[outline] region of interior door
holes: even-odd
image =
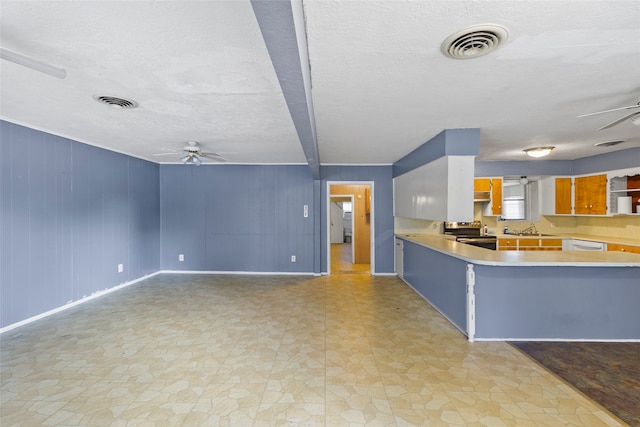
[[[344,243],[344,232],[343,211],[342,207],[336,202],[331,202],[330,207],[330,223],[331,227],[330,232],[330,237],[331,243]]]

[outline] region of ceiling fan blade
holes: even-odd
[[[640,115],[640,111],[638,111],[624,116],[600,128],[597,130],[602,130],[610,128],[620,123],[621,123],[630,118],[637,115]]]
[[[183,153],[177,152],[169,152],[167,153],[156,153],[152,154],[155,156],[172,155],[179,155]]]
[[[206,152],[208,153],[201,153],[201,156],[207,159],[215,160],[216,161],[220,162],[224,162],[227,160],[220,155],[216,153],[210,153]]]
[[[595,115],[611,112],[636,108],[640,108],[640,103],[635,105],[623,107],[607,110],[585,114],[577,116],[577,118],[580,118]]]
[[[23,66],[43,73],[59,79],[64,79],[66,76],[66,70],[54,66],[34,59],[16,52],[0,47],[0,58]]]

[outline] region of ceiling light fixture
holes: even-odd
[[[181,158],[181,161],[185,164],[190,164],[194,165],[199,166],[202,162],[198,156],[194,154],[187,154]]]
[[[555,147],[551,146],[547,146],[543,147],[538,147],[525,149],[524,151],[527,155],[531,157],[538,158],[546,156],[550,154],[551,152]]]

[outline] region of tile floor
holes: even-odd
[[[161,275],[1,335],[1,401],[0,425],[131,426],[476,426],[612,426],[624,424],[506,343],[471,343],[399,279],[347,273],[325,277]]]
[[[331,259],[330,266],[332,274],[370,274],[370,263],[357,263],[359,264],[352,263],[352,243],[335,243],[331,245]]]

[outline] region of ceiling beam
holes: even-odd
[[[310,72],[302,5],[302,0],[250,0],[282,90],[307,161],[314,179],[320,179],[320,163],[311,93]]]

